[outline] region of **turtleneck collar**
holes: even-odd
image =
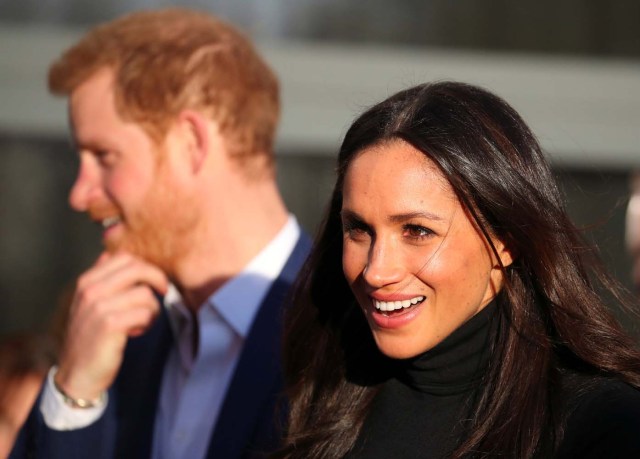
[[[438,395],[454,395],[468,391],[478,386],[488,366],[489,354],[489,343],[491,320],[496,310],[495,299],[484,308],[453,332],[435,347],[413,358],[396,361],[396,369],[395,374],[397,379],[418,391]]]

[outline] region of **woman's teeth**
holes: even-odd
[[[405,309],[422,302],[427,298],[424,296],[418,296],[411,299],[395,301],[385,301],[373,300],[374,305],[378,311],[387,312],[403,309]]]

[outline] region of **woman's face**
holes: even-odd
[[[404,141],[399,140],[366,149],[358,154],[348,167],[344,182],[342,215],[344,244],[343,255],[343,271],[366,317],[378,347],[386,355],[393,358],[410,358],[432,348],[489,303],[501,287],[502,277],[499,265],[488,244],[460,204],[448,182],[435,164],[422,153]],[[498,240],[493,240],[504,266],[511,264],[510,254]]]

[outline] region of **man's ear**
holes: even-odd
[[[199,173],[203,166],[209,153],[210,141],[209,120],[201,113],[194,110],[184,110],[180,112],[177,120],[177,124],[183,144],[183,152],[187,155],[186,159],[188,160],[191,171],[195,174]]]

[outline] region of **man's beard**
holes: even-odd
[[[159,172],[154,183],[137,209],[129,211],[126,215],[114,205],[108,205],[112,209],[105,215],[112,215],[117,214],[121,216],[122,232],[117,239],[112,238],[105,241],[105,247],[108,252],[125,251],[141,258],[157,266],[170,276],[175,271],[175,267],[180,258],[187,253],[193,241],[190,236],[195,230],[197,219],[197,214],[191,202],[182,198],[163,182]]]

